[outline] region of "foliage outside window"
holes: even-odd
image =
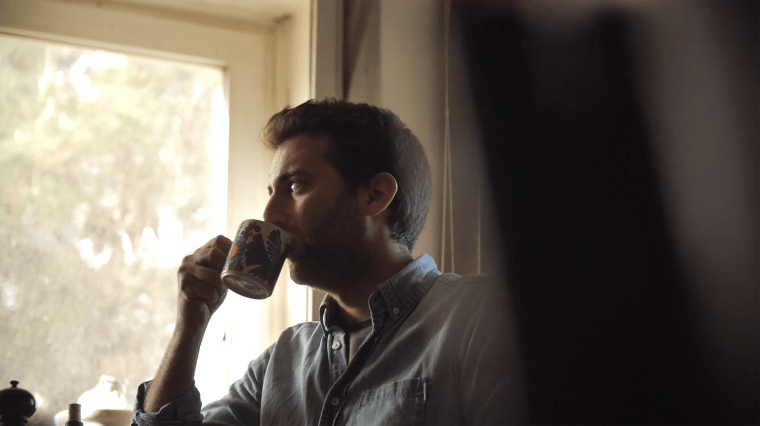
[[[226,171],[214,166],[220,144],[226,144],[226,110],[222,96],[223,76],[219,69],[3,36],[0,41],[0,379],[3,388],[14,378],[38,398],[38,410],[28,424],[50,424],[50,417],[97,384],[102,374],[114,377],[124,386],[128,408],[138,383],[153,376],[172,331],[176,307],[176,269],[182,258],[224,228],[224,203],[214,202],[224,190],[213,185],[226,177]]]

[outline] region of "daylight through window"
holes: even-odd
[[[133,389],[154,374],[172,331],[176,306],[176,268],[183,257],[215,235],[225,233],[226,199],[227,111],[223,94],[224,76],[220,69],[0,35],[0,293],[0,383],[16,379],[37,398],[38,410],[28,423],[50,424],[49,419],[104,379],[113,388],[111,405],[131,408]]]

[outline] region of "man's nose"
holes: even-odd
[[[272,195],[269,200],[265,208],[263,215],[263,220],[283,228],[286,223],[286,217],[282,208],[282,204],[278,202],[276,195]]]

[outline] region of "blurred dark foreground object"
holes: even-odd
[[[709,1],[672,1],[506,2],[463,0],[452,4],[452,29],[461,44],[480,129],[504,250],[506,269],[515,303],[526,374],[528,410],[531,424],[760,424],[760,328],[758,324],[758,51],[759,2]]]
[[[36,411],[36,401],[33,395],[28,391],[18,387],[19,381],[12,380],[10,387],[0,391],[0,426],[21,426],[26,424],[28,420]]]

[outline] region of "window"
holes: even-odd
[[[111,383],[100,375],[114,376],[126,386],[126,405],[130,409],[137,383],[153,376],[173,325],[176,302],[176,267],[181,258],[216,234],[232,235],[242,219],[260,216],[267,201],[266,181],[271,155],[258,145],[259,132],[270,115],[287,104],[301,103],[308,93],[308,13],[301,8],[277,28],[224,26],[218,21],[208,23],[101,3],[5,0],[0,11],[0,141],[1,243],[0,284],[0,388],[15,378],[37,398],[38,410],[28,424],[51,424],[50,417],[94,387]],[[284,273],[273,297],[264,303],[231,296],[214,316],[204,339],[196,379],[204,402],[218,398],[256,356],[287,326],[307,319],[306,288],[288,284]]]
[[[224,197],[226,181],[227,110],[223,97],[223,74],[221,69],[3,36],[0,40],[0,173],[0,285],[0,314],[3,318],[0,353],[5,368],[13,372],[28,371],[23,385],[30,389],[44,389],[43,406],[64,408],[97,383],[102,374],[131,389],[154,373],[173,329],[177,286],[161,285],[176,282],[176,269],[182,257],[224,229],[225,216]],[[120,405],[99,408],[127,408],[131,401]]]

